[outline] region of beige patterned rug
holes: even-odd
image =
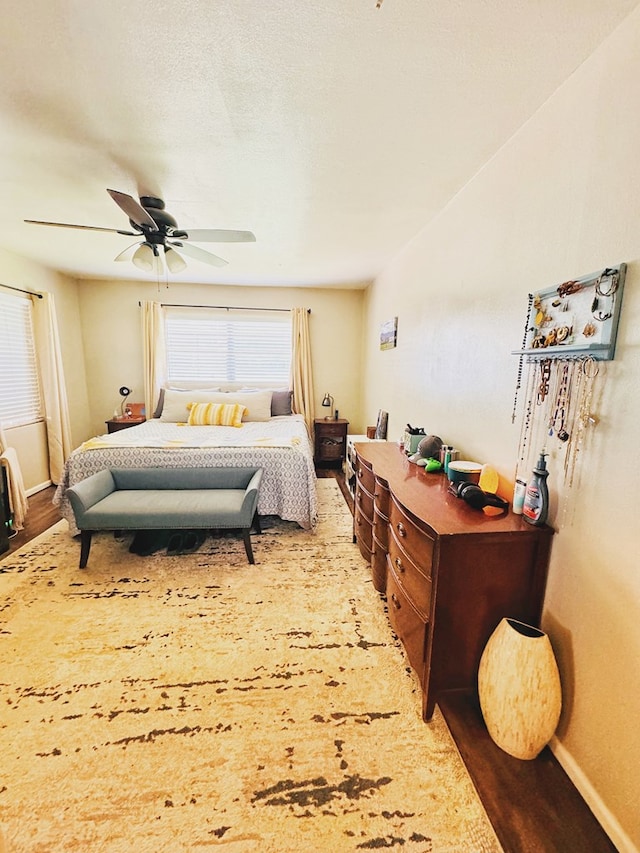
[[[320,523],[316,535],[271,517],[254,543],[256,566],[248,565],[240,538],[209,539],[194,555],[137,557],[110,534],[95,535],[87,570],[78,570],[79,543],[70,537],[64,521],[0,563],[0,824],[8,853],[132,853],[181,853],[219,849],[229,853],[342,853],[388,849],[418,853],[497,853],[501,850],[439,712],[429,725],[421,721],[419,690],[387,622],[385,603],[372,587],[369,570],[351,539],[351,517],[334,480],[319,480]]]

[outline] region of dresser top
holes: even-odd
[[[391,492],[399,503],[436,535],[485,534],[527,534],[531,536],[552,535],[551,527],[534,527],[510,510],[506,513],[496,508],[474,509],[459,498],[449,492],[449,482],[443,472],[426,472],[423,467],[409,461],[403,450],[394,442],[369,442],[354,444],[358,456],[373,469],[375,475],[388,483]]]

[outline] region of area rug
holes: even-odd
[[[79,549],[64,520],[0,563],[0,825],[7,853],[85,853],[183,853],[221,848],[226,853],[339,853],[397,848],[405,853],[498,853],[501,849],[439,711],[428,725],[421,720],[419,687],[389,626],[384,600],[373,588],[369,570],[352,541],[351,516],[334,480],[318,481],[320,518],[316,534],[274,518],[265,519],[263,534],[252,538],[256,564],[249,566],[240,537],[211,538],[193,555],[139,557],[128,552],[128,541],[106,533],[95,535],[87,569],[78,569]]]

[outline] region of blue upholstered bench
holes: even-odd
[[[121,531],[191,529],[215,530],[224,528],[242,530],[247,558],[252,565],[254,560],[250,537],[251,527],[261,532],[256,510],[263,469],[252,467],[222,467],[218,468],[122,468],[102,470],[69,488],[68,493],[77,526],[81,533],[80,569],[87,565],[93,532],[101,530]]]

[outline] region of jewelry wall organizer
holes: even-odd
[[[563,482],[569,489],[578,481],[579,466],[590,432],[598,423],[595,412],[604,386],[606,363],[614,358],[617,333],[626,269],[625,263],[530,295],[522,347],[513,354],[520,355],[512,418],[515,423],[519,392],[524,386],[525,395],[515,479],[527,480],[542,447],[552,454],[555,482],[560,486]]]
[[[617,332],[627,265],[621,264],[578,279],[565,282],[556,287],[534,293],[530,298],[525,338],[522,350],[517,352],[535,358],[547,359],[552,357],[589,356],[598,360],[610,360],[614,358]]]

